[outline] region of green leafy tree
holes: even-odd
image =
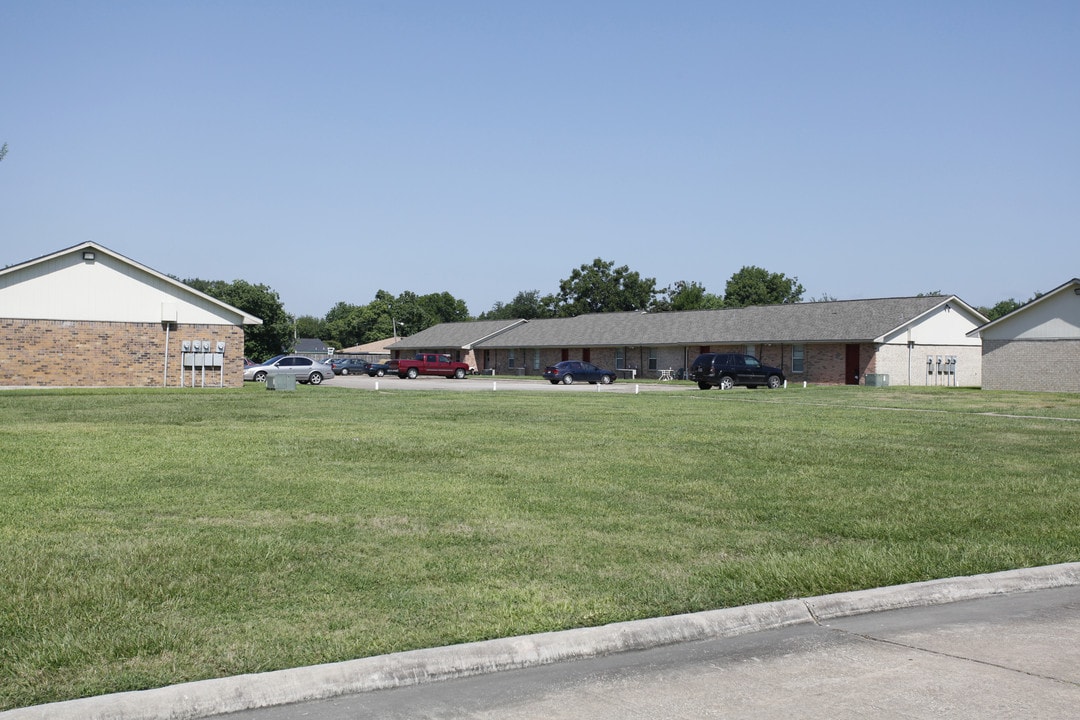
[[[323,339],[329,344],[337,348],[346,348],[360,343],[364,333],[363,307],[344,302],[338,302],[323,318],[324,335]]]
[[[296,317],[294,325],[295,336],[299,338],[317,338],[327,340],[327,335],[324,324],[321,319],[308,315]]]
[[[426,327],[445,322],[463,322],[470,318],[466,302],[456,298],[448,292],[426,294],[417,298],[417,302],[424,314]]]
[[[490,311],[480,314],[479,319],[483,320],[502,319],[531,319],[552,317],[552,309],[546,305],[537,290],[519,292],[510,303],[496,302]]]
[[[725,289],[724,304],[729,307],[743,307],[753,305],[768,305],[800,302],[805,290],[796,277],[788,278],[783,273],[771,273],[764,269],[756,266],[745,266],[730,278]]]
[[[724,306],[723,298],[707,292],[704,286],[694,281],[677,281],[662,292],[661,296],[654,304],[653,309],[659,311],[679,311],[690,310],[719,309]]]
[[[1043,293],[1036,292],[1029,300],[1021,302],[1011,298],[1001,301],[990,307],[979,307],[977,310],[991,321],[995,320],[1041,297]]]
[[[560,317],[569,317],[583,314],[639,310],[645,310],[650,308],[657,293],[654,278],[644,278],[624,265],[615,269],[613,262],[596,258],[591,264],[583,265],[572,271],[570,277],[561,281],[559,292],[554,298],[548,298],[553,306],[554,314]]]
[[[369,305],[358,307],[352,315],[351,332],[356,336],[355,345],[382,340],[388,337],[410,335],[439,323],[464,321],[470,318],[466,303],[447,292],[426,294],[422,296],[410,291],[405,291],[396,297],[381,288]]]
[[[0,148],[0,161],[2,161],[6,155],[8,151],[8,144],[5,142]]]
[[[230,282],[215,280],[187,279],[182,282],[195,289],[261,319],[262,325],[245,327],[245,339],[244,356],[254,359],[262,360],[292,348],[294,333],[293,318],[286,313],[277,292],[265,285],[251,283],[241,280]]]

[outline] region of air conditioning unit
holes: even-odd
[[[889,374],[873,374],[869,373],[865,375],[865,386],[882,387],[889,387]]]

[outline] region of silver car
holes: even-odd
[[[304,356],[294,355],[278,355],[262,363],[245,368],[243,376],[245,381],[265,382],[267,374],[274,372],[285,372],[292,371],[298,382],[316,385],[335,376],[331,366]]]

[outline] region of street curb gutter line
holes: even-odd
[[[396,653],[350,661],[200,681],[142,691],[133,691],[16,709],[0,713],[0,720],[185,720],[239,711],[323,699],[350,694],[556,663],[699,640],[728,637],[872,612],[943,604],[997,595],[1075,585],[1080,585],[1080,562],[955,578],[657,618]]]

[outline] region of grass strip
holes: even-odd
[[[327,386],[273,394],[257,386],[236,390],[13,391],[0,393],[0,494],[0,709],[227,675],[341,660],[408,649],[1073,560],[1080,558],[1080,396],[905,388],[818,388],[768,391],[615,393],[362,391]]]

